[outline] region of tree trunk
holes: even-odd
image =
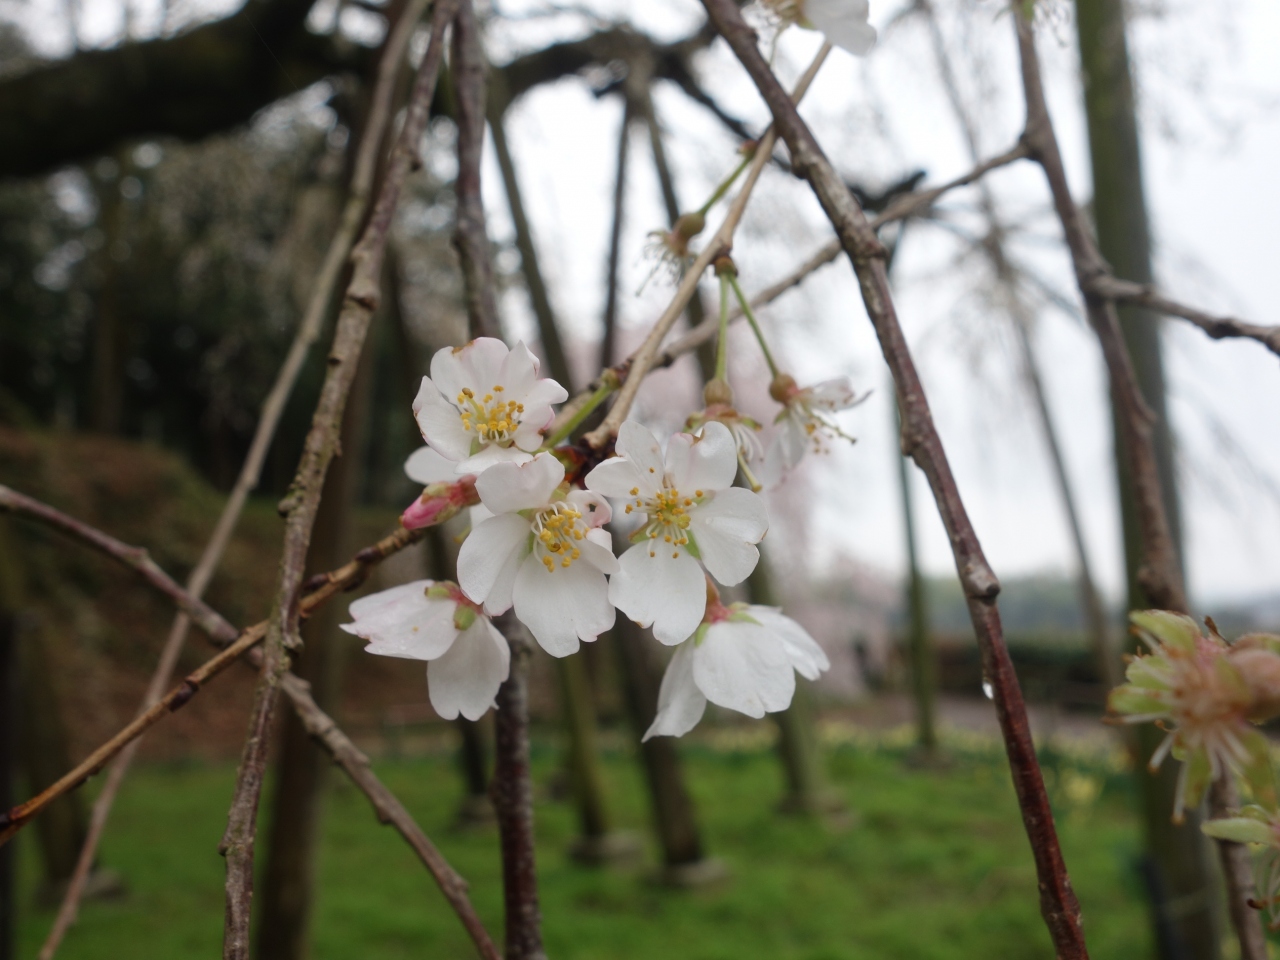
[[[257,956],[263,960],[304,960],[309,954],[309,931],[314,892],[316,854],[329,759],[311,740],[298,716],[290,709],[282,714],[281,748],[276,767],[276,788],[272,800],[272,825],[267,852],[260,921],[257,932]],[[364,471],[364,444],[373,376],[374,350],[365,350],[345,409],[340,440],[343,455],[334,459],[327,474],[308,561],[309,574],[339,567],[357,547],[348,521],[357,502]],[[346,603],[332,603],[323,608],[303,626],[304,649],[297,661],[297,672],[310,683],[314,699],[323,710],[336,718],[341,697],[342,667],[349,642],[337,626],[346,619]]]
[[[1085,84],[1085,100],[1094,188],[1093,214],[1101,252],[1120,278],[1145,283],[1152,279],[1151,248],[1142,176],[1139,138],[1125,31],[1123,0],[1077,0],[1077,25]],[[1169,894],[1168,904],[1156,904],[1161,911],[1176,902],[1180,908],[1169,915],[1185,955],[1192,960],[1212,960],[1220,955],[1221,926],[1207,843],[1199,828],[1199,816],[1189,811],[1185,825],[1175,827],[1170,820],[1177,765],[1168,762],[1153,776],[1141,762],[1138,770],[1149,853]],[[1143,395],[1156,417],[1154,437],[1166,508],[1174,541],[1182,555],[1181,529],[1158,319],[1146,311],[1122,307],[1119,312],[1122,329]],[[1141,554],[1138,521],[1125,457],[1117,456],[1130,610],[1149,605],[1137,577]],[[1139,735],[1141,757],[1148,756],[1160,732],[1147,728]],[[1165,960],[1178,956],[1175,950],[1165,950]]]

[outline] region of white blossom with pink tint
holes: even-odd
[[[739,604],[726,608],[713,597],[709,602],[706,618],[693,637],[679,645],[664,675],[660,689],[657,715],[643,739],[655,736],[683,736],[701,720],[708,702],[757,718],[788,708],[795,692],[795,672],[812,681],[831,666],[823,650],[800,625],[773,607]]]
[[[452,584],[420,580],[357,599],[348,608],[354,622],[342,625],[342,629],[370,642],[365,651],[371,654],[427,661],[428,696],[435,711],[447,721],[461,716],[477,721],[493,704],[499,687],[509,674],[509,645],[485,615]]]
[[[760,556],[756,546],[768,530],[768,517],[763,501],[756,493],[732,486],[738,467],[736,443],[728,428],[716,421],[708,422],[699,437],[677,432],[669,441],[665,457],[653,433],[636,421],[623,422],[615,446],[619,455],[597,466],[585,479],[586,486],[600,495],[626,501],[625,514],[639,514],[643,523],[631,537],[634,544],[619,560],[619,570],[610,579],[609,600],[641,626],[652,626],[655,637],[670,646],[682,642],[696,630],[707,607],[703,568],[726,587],[739,583],[753,571]]]
[[[764,4],[786,24],[793,23],[822,32],[831,43],[857,56],[864,56],[875,46],[878,32],[869,23],[869,0],[763,0]]]
[[[455,465],[455,474],[479,473],[497,462],[527,463],[543,443],[543,432],[554,419],[552,406],[567,399],[567,391],[553,379],[538,379],[539,361],[522,342],[509,349],[498,339],[481,337],[458,349],[444,348],[433,356],[430,377],[424,377],[412,409],[426,443]]]
[[[545,651],[559,658],[577,652],[581,641],[591,641],[614,624],[615,612],[609,600],[606,575],[619,569],[608,532],[600,528],[611,519],[610,507],[603,498],[587,491],[563,488],[564,466],[551,454],[544,452],[525,464],[499,463],[486,470],[475,482],[483,506],[494,515],[475,526],[464,542],[457,561],[460,587],[492,616],[512,608]]]

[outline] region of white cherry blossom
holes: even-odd
[[[538,379],[539,361],[521,341],[510,350],[498,339],[481,337],[458,349],[444,348],[433,356],[430,377],[424,377],[412,409],[426,443],[455,465],[455,474],[478,474],[491,465],[501,462],[527,463],[542,444],[542,434],[554,417],[552,406],[567,399],[567,391],[553,379]]]
[[[780,18],[784,25],[793,23],[822,32],[831,43],[857,56],[864,56],[874,47],[878,33],[869,23],[869,0],[763,0],[764,4]]]
[[[764,501],[752,491],[732,487],[738,465],[736,443],[729,429],[719,422],[707,422],[700,437],[678,432],[670,439],[665,458],[652,432],[635,421],[623,422],[615,447],[619,455],[597,466],[585,479],[587,488],[609,498],[627,501],[624,512],[643,516],[641,527],[630,537],[635,544],[619,558],[619,570],[610,579],[609,600],[633,620],[646,627],[652,625],[655,638],[671,646],[688,638],[698,627],[706,608],[706,590],[702,567],[721,583],[730,586],[745,580],[759,561],[756,545],[769,529]]]
[[[778,427],[762,471],[766,484],[771,486],[781,481],[785,474],[796,467],[808,452],[820,453],[829,451],[830,439],[837,438],[853,443],[855,439],[844,432],[832,418],[835,413],[852,408],[863,402],[869,394],[857,394],[848,376],[831,379],[801,389],[790,376],[782,374],[770,386],[770,393],[784,408],[775,421]]]
[[[498,463],[482,473],[475,483],[483,506],[494,515],[475,526],[464,542],[458,557],[459,584],[469,597],[494,616],[514,606],[515,613],[546,651],[558,658],[577,652],[581,641],[591,641],[614,624],[615,612],[609,601],[606,575],[619,569],[607,531],[600,529],[611,517],[609,505],[600,497],[587,491],[563,489],[564,467],[552,454],[543,453],[526,463]]]
[[[508,678],[510,653],[507,642],[486,616],[452,584],[419,580],[364,597],[350,604],[349,612],[355,622],[342,625],[342,629],[369,641],[366,652],[379,655],[429,661],[427,676],[429,699],[436,712],[447,721],[460,715],[476,721],[492,706],[500,684]]]
[[[708,701],[756,718],[788,708],[795,692],[795,671],[813,681],[831,665],[818,643],[797,623],[772,607],[738,604],[726,608],[713,596],[709,601],[706,619],[693,637],[678,646],[661,682],[657,715],[644,737],[684,735],[701,720]]]

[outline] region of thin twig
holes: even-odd
[[[612,407],[599,427],[585,435],[584,439],[593,449],[600,450],[616,436],[618,429],[628,414],[645,376],[658,356],[659,347],[694,295],[703,274],[713,261],[730,250],[734,234],[761,173],[771,157],[777,135],[772,125],[756,146],[754,156],[743,183],[718,230],[686,272],[673,298],[641,346],[628,361],[629,374],[624,382]],[[831,49],[830,43],[825,43],[797,84],[793,95],[795,104],[802,99]]]
[[[1188,605],[1177,550],[1172,538],[1151,429],[1152,415],[1143,398],[1122,334],[1112,294],[1101,292],[1114,283],[1081,213],[1071,195],[1054,129],[1047,107],[1033,28],[1019,5],[1013,5],[1027,115],[1024,138],[1045,175],[1070,253],[1088,319],[1099,340],[1108,370],[1121,436],[1118,453],[1125,458],[1137,511],[1142,561],[1137,577],[1153,606],[1187,613]],[[1265,960],[1266,952],[1259,916],[1247,906],[1252,890],[1252,878],[1241,871],[1234,849],[1220,846],[1231,916],[1235,926],[1243,960]]]
[[[364,755],[310,697],[309,685],[292,673],[285,673],[280,686],[308,731],[333,758],[369,800],[380,822],[393,824],[420,857],[468,930],[484,960],[501,960],[499,955],[468,899],[466,882],[453,870],[393,794],[377,779]],[[192,596],[146,557],[145,553],[35,500],[0,485],[0,508],[56,528],[94,547],[141,575],[147,583],[188,613],[218,647],[243,640],[248,646],[241,654],[252,665],[261,668],[262,654],[247,639],[265,635],[269,621],[260,622],[242,633],[200,599]],[[305,617],[333,597],[362,583],[374,565],[422,539],[429,527],[411,531],[401,529],[359,552],[340,569],[311,578],[305,585],[306,593],[299,605],[300,615]],[[39,811],[31,810],[21,813],[23,805],[0,815],[0,846]],[[94,764],[86,762],[62,780],[59,795],[76,788],[92,775]],[[436,521],[441,524],[463,507],[479,503],[473,485],[465,485],[456,510],[446,510]],[[184,701],[180,696],[158,713],[157,720],[188,702],[198,688],[184,683],[178,690],[191,690]],[[203,682],[213,677],[226,661],[216,658],[200,670],[208,672]]]
[[[413,32],[430,0],[410,0],[385,44],[368,115],[357,151],[344,209],[316,280],[309,303],[275,381],[267,395],[246,459],[204,551],[186,583],[190,595],[200,598],[214,575],[251,491],[257,487],[268,450],[306,358],[319,334],[330,302],[358,229],[367,214],[379,147],[383,143],[390,116],[395,83]],[[88,831],[57,916],[37,959],[52,960],[67,931],[75,922],[79,905],[112,805],[139,746],[136,740],[116,759],[93,806]],[[181,612],[176,615],[140,708],[145,711],[158,701],[169,682],[182,651],[191,621]]]
[[[712,21],[756,84],[788,146],[795,171],[810,182],[858,276],[864,303],[897,386],[903,419],[903,448],[927,476],[949,537],[992,692],[1024,824],[1032,848],[1041,892],[1041,909],[1060,960],[1082,960],[1087,957],[1078,904],[1067,873],[1029,727],[1025,705],[1003,635],[996,599],[1000,584],[988,564],[960,496],[894,308],[885,267],[885,252],[855,198],[831,165],[759,51],[755,35],[732,0],[702,0]]]
[[[228,814],[228,823],[220,847],[227,861],[223,960],[248,960],[257,812],[265,773],[270,727],[281,679],[288,669],[288,650],[300,646],[298,607],[308,548],[327,470],[337,451],[342,415],[369,325],[380,299],[383,255],[400,195],[409,172],[420,165],[419,145],[426,126],[443,56],[445,30],[456,9],[452,0],[436,0],[428,46],[418,70],[402,130],[389,159],[374,210],[351,255],[352,276],[337,323],[326,376],[290,492],[281,505],[286,524],[277,595],[264,643],[263,667],[254,700],[249,728]]]
[[[876,230],[888,223],[914,216],[926,210],[947,192],[971,184],[990,171],[1028,157],[1030,151],[1020,142],[1014,148],[981,164],[962,176],[940,186],[901,197],[871,221],[872,228]],[[772,302],[791,289],[799,285],[820,268],[835,261],[842,249],[839,240],[834,240],[819,249],[798,267],[778,281],[755,294],[749,301],[753,310]],[[658,352],[650,366],[650,370],[669,366],[678,358],[696,349],[714,337],[718,329],[718,317],[710,317],[671,342]],[[587,388],[577,394],[562,408],[548,434],[556,432],[608,379],[618,384],[629,378],[638,350],[629,357],[602,372]],[[729,316],[729,322],[735,322],[743,316],[741,309],[734,305]]]
[[[1280,326],[1269,326],[1254,324],[1229,317],[1213,315],[1165,297],[1152,286],[1119,279],[1107,273],[1094,279],[1090,286],[1091,292],[1114,301],[1148,309],[1161,314],[1186,320],[1198,327],[1213,339],[1243,338],[1256,340],[1280,357]]]

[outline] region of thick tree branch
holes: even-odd
[[[242,123],[263,107],[341,69],[362,69],[370,60],[370,51],[306,32],[304,23],[313,0],[251,0],[233,15],[174,37],[126,44],[111,49],[86,51],[0,82],[0,177],[31,175],[108,152],[119,140],[147,136],[174,136],[191,141]]]
[[[375,208],[352,254],[352,276],[337,323],[324,382],[294,481],[281,507],[287,519],[277,595],[264,642],[263,666],[253,705],[249,729],[228,816],[228,824],[220,847],[227,861],[224,960],[248,960],[257,812],[265,772],[270,728],[280,682],[288,667],[287,650],[299,646],[299,604],[307,552],[327,470],[337,451],[342,415],[368,328],[380,299],[383,255],[400,194],[410,171],[420,164],[418,148],[426,126],[443,56],[445,30],[457,7],[451,0],[436,0],[429,43],[419,68],[402,130],[390,157]]]
[[[1032,846],[1040,887],[1042,912],[1059,957],[1065,960],[1087,958],[1078,905],[1063,861],[1050,806],[1031,736],[1024,701],[1005,642],[995,599],[1000,586],[986,559],[961,499],[893,305],[884,262],[885,252],[859,205],[831,165],[759,51],[756,38],[732,0],[702,0],[713,22],[748,72],[772,112],[776,127],[787,143],[796,172],[808,180],[834,227],[859,279],[865,305],[897,386],[903,419],[903,447],[927,476],[948,534],[982,654],[985,675],[989,678],[1025,828]]]

